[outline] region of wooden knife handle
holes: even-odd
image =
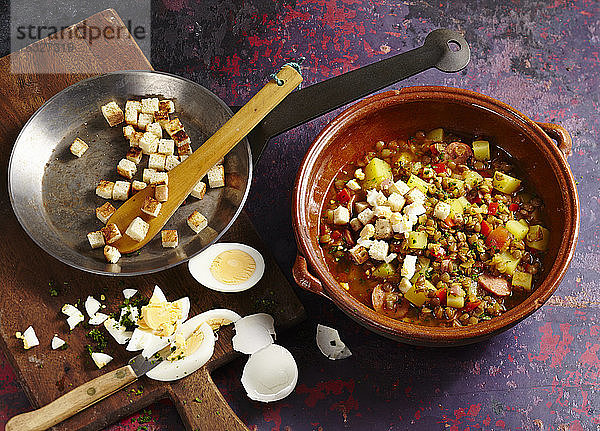
[[[135,381],[137,378],[132,368],[128,365],[98,377],[74,389],[45,406],[33,411],[18,415],[10,419],[5,427],[5,431],[43,431],[72,416]]]

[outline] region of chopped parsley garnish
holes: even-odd
[[[94,351],[102,352],[107,345],[107,341],[103,333],[96,329],[92,329],[86,336],[94,342],[95,346]],[[91,354],[92,347],[89,345],[86,347]]]
[[[144,410],[142,414],[138,417],[137,422],[141,424],[148,423],[152,421],[151,415],[151,411],[149,408],[148,410]]]

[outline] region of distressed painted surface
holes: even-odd
[[[306,56],[304,77],[310,84],[420,45],[427,31],[444,26],[463,31],[472,48],[473,60],[463,73],[448,75],[432,70],[410,79],[402,85],[434,84],[455,86],[482,92],[510,104],[535,120],[559,123],[568,129],[574,138],[574,154],[568,159],[579,185],[582,219],[580,239],[572,265],[554,297],[541,310],[521,324],[487,342],[474,346],[440,350],[409,347],[375,336],[353,323],[330,303],[298,290],[310,319],[290,333],[281,335],[280,342],[291,350],[299,363],[300,377],[296,392],[281,402],[265,406],[246,399],[239,381],[243,364],[242,359],[218,371],[213,377],[232,407],[253,430],[393,430],[416,429],[471,430],[587,430],[600,428],[600,339],[599,158],[600,13],[598,1],[417,1],[307,0],[298,2],[190,0],[164,0],[154,8],[152,61],[157,69],[179,74],[203,84],[232,105],[242,104],[262,85],[269,74],[290,58]],[[329,115],[273,139],[258,164],[248,205],[258,229],[288,275],[296,252],[290,214],[291,189],[301,158]],[[0,424],[9,416],[29,408],[9,366],[0,355]],[[355,355],[336,363],[321,356],[314,342],[316,322],[336,327]],[[150,406],[152,420],[147,429],[179,430],[182,426],[169,402]],[[139,414],[109,428],[113,431],[139,429]]]

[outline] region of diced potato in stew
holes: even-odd
[[[469,139],[439,128],[386,142],[366,143],[366,153],[360,154],[337,175],[321,211],[320,242],[327,264],[337,281],[354,297],[377,312],[391,318],[421,325],[451,327],[473,325],[493,318],[516,306],[531,294],[542,271],[542,260],[552,235],[542,217],[544,213],[543,202],[528,185],[525,177],[506,154],[494,144],[493,137],[476,137]]]

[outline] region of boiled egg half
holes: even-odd
[[[234,243],[218,243],[211,246],[196,256],[189,260],[188,266],[191,274],[199,283],[213,290],[224,292],[238,292],[246,290],[255,285],[263,276],[265,267],[262,255],[255,249],[244,244]]]

